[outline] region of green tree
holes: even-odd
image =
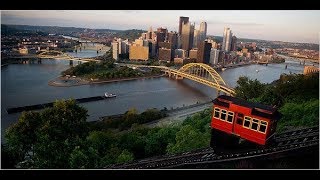
[[[131,152],[133,153],[135,158],[141,158],[145,157],[145,150],[146,136],[148,132],[148,128],[138,127],[131,130],[131,131],[122,135],[121,135],[120,139],[119,146],[121,149],[126,149]]]
[[[175,141],[176,133],[177,133],[179,129],[174,127],[164,127],[162,128],[154,128],[148,132],[148,133],[146,137],[146,143],[145,147],[146,155],[149,156],[162,155],[166,153],[166,149],[169,143],[175,143]]]
[[[9,151],[13,154],[15,154],[15,157],[20,161],[24,159],[26,155],[30,153],[34,154],[34,144],[36,143],[37,139],[37,129],[38,131],[41,124],[42,123],[43,123],[40,113],[36,112],[29,111],[27,112],[22,112],[21,116],[19,118],[18,122],[9,127],[6,131],[5,137],[7,141],[7,145],[8,151]]]
[[[211,120],[211,117],[212,109],[210,108],[197,113],[191,117],[188,117],[183,121],[182,126],[189,125],[203,133],[208,131]]]
[[[236,96],[243,99],[247,100],[255,98],[257,98],[264,92],[265,88],[265,84],[260,83],[257,79],[253,80],[252,80],[245,76],[242,76],[241,78],[240,76],[237,82],[237,86],[235,88]]]
[[[116,161],[121,152],[122,152],[121,149],[116,146],[115,147],[114,145],[110,147],[106,153],[106,155],[101,158],[100,161],[100,168],[102,168],[108,165],[116,163]]]
[[[82,141],[88,134],[86,119],[87,115],[87,110],[77,105],[75,100],[69,100],[65,101],[55,101],[53,108],[48,108],[39,113],[31,112],[22,114],[17,123],[10,127],[6,134],[7,142],[9,149],[15,151],[19,150],[26,156],[22,159],[26,160],[26,158],[31,159],[29,162],[33,162],[29,166],[36,168],[69,168],[69,163],[70,155],[73,151]]]
[[[92,131],[87,138],[88,145],[92,147],[98,151],[100,155],[104,155],[110,147],[112,144],[116,144],[117,140],[115,136],[110,132],[96,131]]]
[[[89,158],[88,157],[83,151],[79,146],[76,146],[74,150],[71,152],[69,162],[70,160],[70,168],[82,168],[82,169],[87,167],[88,165]]]
[[[125,150],[127,149],[123,150],[121,154],[117,157],[116,163],[123,163],[132,161],[134,158],[133,154],[127,150]]]
[[[177,132],[176,137],[176,143],[170,143],[167,148],[167,152],[170,154],[178,153],[183,152],[189,151],[194,149],[207,147],[209,146],[210,138],[210,134],[206,133],[202,133],[197,129],[194,128],[190,125],[186,125],[181,128],[179,132]]]
[[[1,168],[4,169],[14,169],[16,164],[23,160],[24,158],[25,157],[20,155],[20,158],[19,156],[19,152],[9,150],[7,145],[5,144],[1,144]]]
[[[278,133],[284,130],[288,127],[293,127],[302,126],[306,127],[311,126],[315,126],[319,124],[319,102],[318,98],[313,100],[308,101],[301,103],[286,103],[282,108],[281,106],[280,112],[282,113],[282,117],[278,123],[277,129]]]

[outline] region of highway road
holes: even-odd
[[[174,110],[168,112],[168,117],[163,118],[159,120],[144,124],[150,127],[159,127],[168,125],[173,124],[181,123],[184,120],[189,116],[191,116],[196,113],[208,108],[211,108],[212,106],[212,102],[206,102],[208,103],[203,103],[198,105],[194,105],[186,107],[180,109]]]

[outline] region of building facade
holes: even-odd
[[[190,59],[194,59],[196,62],[198,54],[198,49],[196,48],[194,48],[190,50],[189,53],[189,57]]]
[[[194,48],[198,47],[198,43],[200,42],[200,30],[195,29],[194,32],[193,46]]]
[[[179,21],[179,32],[178,32],[180,36],[182,33],[182,25],[188,23],[189,21],[189,17],[186,17],[180,16]]]
[[[231,47],[231,51],[237,51],[237,37],[236,36],[232,36]]]
[[[205,40],[207,35],[207,23],[205,22],[201,22],[200,25],[200,32],[199,33],[200,37],[199,41],[201,42]]]
[[[119,58],[119,50],[118,46],[119,48],[118,42],[117,43],[116,41],[111,43],[112,45],[112,47],[113,59],[118,60]]]
[[[209,64],[210,59],[210,55],[211,47],[212,46],[211,43],[206,42],[208,41],[202,41],[204,42],[200,42],[198,47],[197,56],[197,61],[195,62]]]
[[[159,42],[158,47],[160,48],[158,49],[163,48],[172,49],[172,46],[170,42],[168,41],[164,41],[166,42]]]
[[[231,47],[232,34],[232,30],[231,32],[230,28],[225,27],[223,37],[222,50],[226,52],[229,52]]]
[[[158,56],[159,61],[164,61],[168,62],[172,61],[172,54],[173,50],[171,49],[163,48],[159,48],[159,58]]]
[[[177,49],[178,47],[178,36],[177,32],[172,32],[172,31],[168,33],[168,40],[171,44],[172,49]]]
[[[181,41],[182,49],[186,50],[190,50],[191,49],[193,45],[194,29],[194,25],[190,25],[192,24],[189,22],[187,23],[182,25],[182,30]]]
[[[221,51],[213,48],[211,48],[210,55],[210,64],[214,65],[218,64],[220,52]]]
[[[180,58],[186,58],[187,56],[187,51],[182,49],[175,49],[174,57],[177,58],[175,57]]]
[[[149,47],[137,45],[138,44],[132,44],[129,49],[130,53],[129,51],[129,59],[132,60],[148,60],[149,56]]]

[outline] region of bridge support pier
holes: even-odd
[[[183,77],[178,75],[175,75],[175,77],[178,81],[178,79],[181,80],[183,79]]]
[[[169,79],[171,76],[171,72],[167,71],[166,70],[165,74],[168,74]]]
[[[73,65],[73,60],[70,60],[69,63],[69,65]]]
[[[38,64],[41,64],[42,62],[41,58],[38,58],[37,61]]]
[[[34,64],[35,59],[33,58],[32,57],[29,61],[29,63]]]

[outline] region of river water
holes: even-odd
[[[102,116],[117,114],[126,112],[130,108],[135,107],[141,112],[148,108],[173,108],[207,101],[216,97],[216,90],[187,79],[181,80],[170,79],[166,77],[146,79],[109,83],[92,85],[88,85],[69,87],[54,87],[48,85],[48,81],[53,79],[60,75],[61,71],[65,70],[70,67],[69,61],[44,59],[41,64],[11,64],[6,67],[1,67],[1,139],[3,139],[5,129],[13,123],[17,121],[20,113],[7,115],[6,109],[10,107],[24,106],[42,103],[51,102],[57,99],[78,98],[103,95],[106,92],[118,94],[116,98],[106,100],[80,104],[82,106],[88,109],[88,121],[96,120]],[[286,62],[281,64],[257,65],[251,65],[229,69],[219,72],[222,77],[229,86],[235,87],[239,76],[247,76],[265,83],[269,83],[279,78],[280,74],[285,73],[303,73],[303,65],[300,65],[298,61],[286,60]],[[87,50],[89,54],[97,52],[93,50]],[[77,57],[88,57],[86,53]],[[287,64],[287,69],[284,68]]]

